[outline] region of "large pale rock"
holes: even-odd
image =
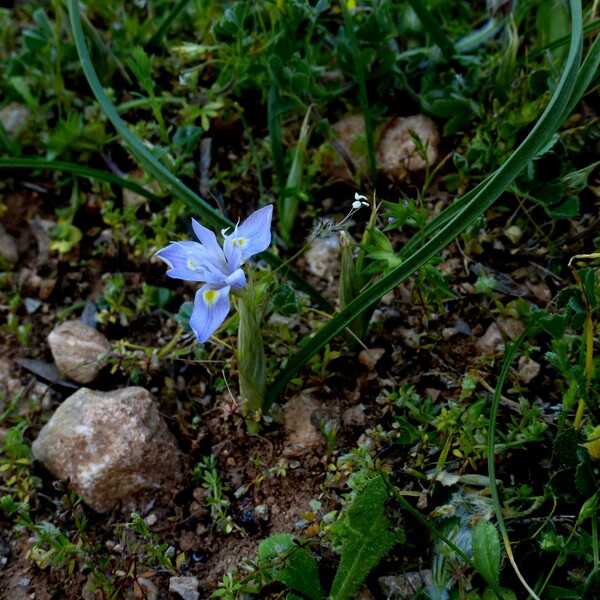
[[[418,114],[405,117],[392,116],[375,132],[377,168],[388,176],[399,181],[406,179],[409,174],[424,170],[427,164],[431,167],[437,162],[440,137],[436,122],[424,115]],[[352,161],[358,172],[363,173],[367,170],[367,146],[365,136],[364,119],[362,115],[353,115],[344,118],[331,126],[338,144]],[[346,178],[351,174],[341,158],[337,157],[331,165],[325,165],[331,176],[338,178]],[[426,149],[427,163],[417,148],[411,134],[417,135]]]
[[[111,351],[111,345],[105,336],[93,328],[78,320],[72,320],[64,323],[52,330],[48,337],[48,342],[55,362],[59,370],[78,383],[86,384],[95,380],[101,369],[105,366],[107,353]]]
[[[129,387],[110,392],[98,392],[83,387],[61,404],[50,420],[42,429],[32,446],[34,456],[56,477],[62,479],[70,478],[72,487],[90,507],[99,512],[111,511],[121,501],[124,509],[129,510],[158,495],[171,494],[183,477],[183,457],[160,415],[156,403],[145,389],[140,387]]]
[[[332,125],[332,129],[339,143],[359,172],[367,171],[367,153],[365,135],[365,128],[364,117],[361,115],[351,115],[344,118]],[[334,177],[345,178],[349,173],[348,168],[340,157],[330,168]]]
[[[388,175],[398,180],[404,180],[408,173],[424,170],[427,164],[432,167],[437,161],[438,155],[439,135],[436,124],[428,117],[424,115],[415,115],[407,117],[392,117],[385,126],[377,147],[377,158],[378,168],[382,170]],[[425,148],[425,152],[427,159],[418,151],[417,146],[413,140],[412,135],[417,136]]]

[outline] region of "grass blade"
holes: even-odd
[[[488,457],[488,473],[495,515],[508,558],[517,576],[532,598],[540,600],[521,574],[515,561],[510,541],[504,520],[495,473],[495,432],[497,416],[504,383],[508,375],[512,363],[518,351],[525,340],[535,334],[539,326],[530,324],[514,343],[508,346],[505,353],[503,366],[495,388],[490,415],[487,445]]]
[[[215,229],[233,228],[234,224],[209,205],[206,201],[196,194],[159,162],[134,134],[129,129],[106,94],[94,69],[86,44],[83,32],[79,7],[77,0],[68,0],[68,7],[73,36],[75,44],[83,70],[94,95],[105,113],[125,142],[136,160],[143,165],[145,169],[164,184],[172,193],[178,197],[211,227]],[[334,310],[331,304],[320,294],[302,277],[294,271],[289,271],[288,275],[297,287],[309,295],[323,310],[330,312]],[[283,262],[278,256],[269,252],[265,252],[260,255],[268,264],[275,268],[282,266]]]
[[[373,126],[370,110],[367,90],[366,77],[366,71],[361,52],[354,30],[354,26],[346,0],[340,0],[340,5],[342,9],[345,27],[352,50],[354,61],[355,71],[359,94],[359,100],[365,124],[365,133],[371,180],[373,186],[376,182],[377,176],[377,169],[375,148]]]
[[[490,207],[526,165],[557,131],[564,119],[564,113],[573,100],[581,57],[582,39],[582,20],[580,0],[570,0],[572,20],[572,37],[568,56],[559,82],[546,109],[527,137],[504,164],[493,174],[486,179],[469,198],[469,202],[434,236],[424,245],[408,257],[405,262],[366,290],[342,310],[311,338],[304,343],[268,391],[265,410],[275,401],[287,384],[312,356],[346,328],[360,314],[379,301],[382,296],[398,285],[425,264],[447,245],[481,214]]]
[[[65,172],[81,177],[103,181],[131,190],[155,203],[165,205],[165,200],[149,191],[142,186],[136,183],[108,172],[76,164],[63,161],[50,160],[34,157],[36,158],[0,158],[0,169],[17,169],[54,170]]]
[[[105,113],[127,145],[134,156],[152,175],[158,179],[179,197],[203,219],[215,229],[230,227],[234,225],[186,186],[155,158],[151,153],[129,129],[106,94],[93,67],[86,44],[82,28],[79,7],[77,0],[69,0],[69,14],[74,40],[83,70],[94,95]]]
[[[579,71],[576,82],[569,101],[564,111],[562,120],[566,119],[579,101],[585,94],[592,84],[598,77],[598,72],[600,65],[600,34],[595,39],[584,60]]]
[[[292,164],[288,175],[285,187],[279,191],[278,200],[278,212],[280,233],[284,241],[290,245],[292,242],[292,231],[297,215],[300,203],[304,163],[307,147],[311,132],[310,122],[311,110],[310,107],[306,114],[302,124],[299,136],[293,156]]]
[[[190,0],[179,0],[179,2],[174,6],[169,14],[164,19],[155,33],[151,37],[147,44],[147,47],[151,48],[161,43],[164,36],[181,13],[186,7]]]

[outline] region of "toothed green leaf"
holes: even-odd
[[[386,486],[380,476],[370,481],[335,525],[336,533],[343,538],[340,563],[331,590],[330,597],[334,600],[346,600],[357,593],[368,574],[399,540],[399,535],[392,531],[390,522],[385,514],[385,504],[388,494]]]

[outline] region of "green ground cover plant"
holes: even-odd
[[[598,77],[600,54],[598,3],[578,0],[491,2],[484,6],[435,0],[278,0],[274,1],[146,0],[128,4],[54,0],[41,7],[18,2],[0,10],[0,272],[4,382],[0,387],[0,465],[2,541],[10,568],[0,582],[4,592],[31,566],[31,585],[56,597],[77,598],[84,588],[102,598],[146,597],[150,585],[164,594],[176,576],[198,576],[202,597],[273,597],[346,600],[365,590],[383,598],[408,575],[420,582],[408,598],[595,598],[600,587],[598,365]],[[76,386],[49,362],[47,335],[55,324],[79,315],[108,336],[112,343],[98,387],[105,390],[140,384],[154,393],[177,441],[194,466],[158,524],[143,513],[96,515],[65,481],[56,481],[32,459],[31,444],[56,407]],[[404,175],[384,170],[382,143],[394,120],[416,114],[430,120],[437,133],[428,137],[411,128],[400,161]],[[290,427],[290,408],[299,397],[312,411]],[[352,116],[361,126],[344,142],[339,123]],[[319,249],[329,264],[316,268],[312,253]],[[294,435],[308,429],[314,436],[297,445]]]

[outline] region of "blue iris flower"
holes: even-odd
[[[224,242],[221,248],[214,233],[192,219],[194,232],[199,242],[191,241],[173,242],[155,254],[169,266],[167,276],[174,278],[205,283],[196,293],[190,325],[200,343],[204,343],[218,328],[224,321],[230,310],[230,290],[243,288],[247,282],[242,266],[250,257],[267,249],[271,242],[271,230],[272,206],[268,205],[256,211],[241,224],[236,226],[233,232],[227,236],[227,230],[222,231]]]

